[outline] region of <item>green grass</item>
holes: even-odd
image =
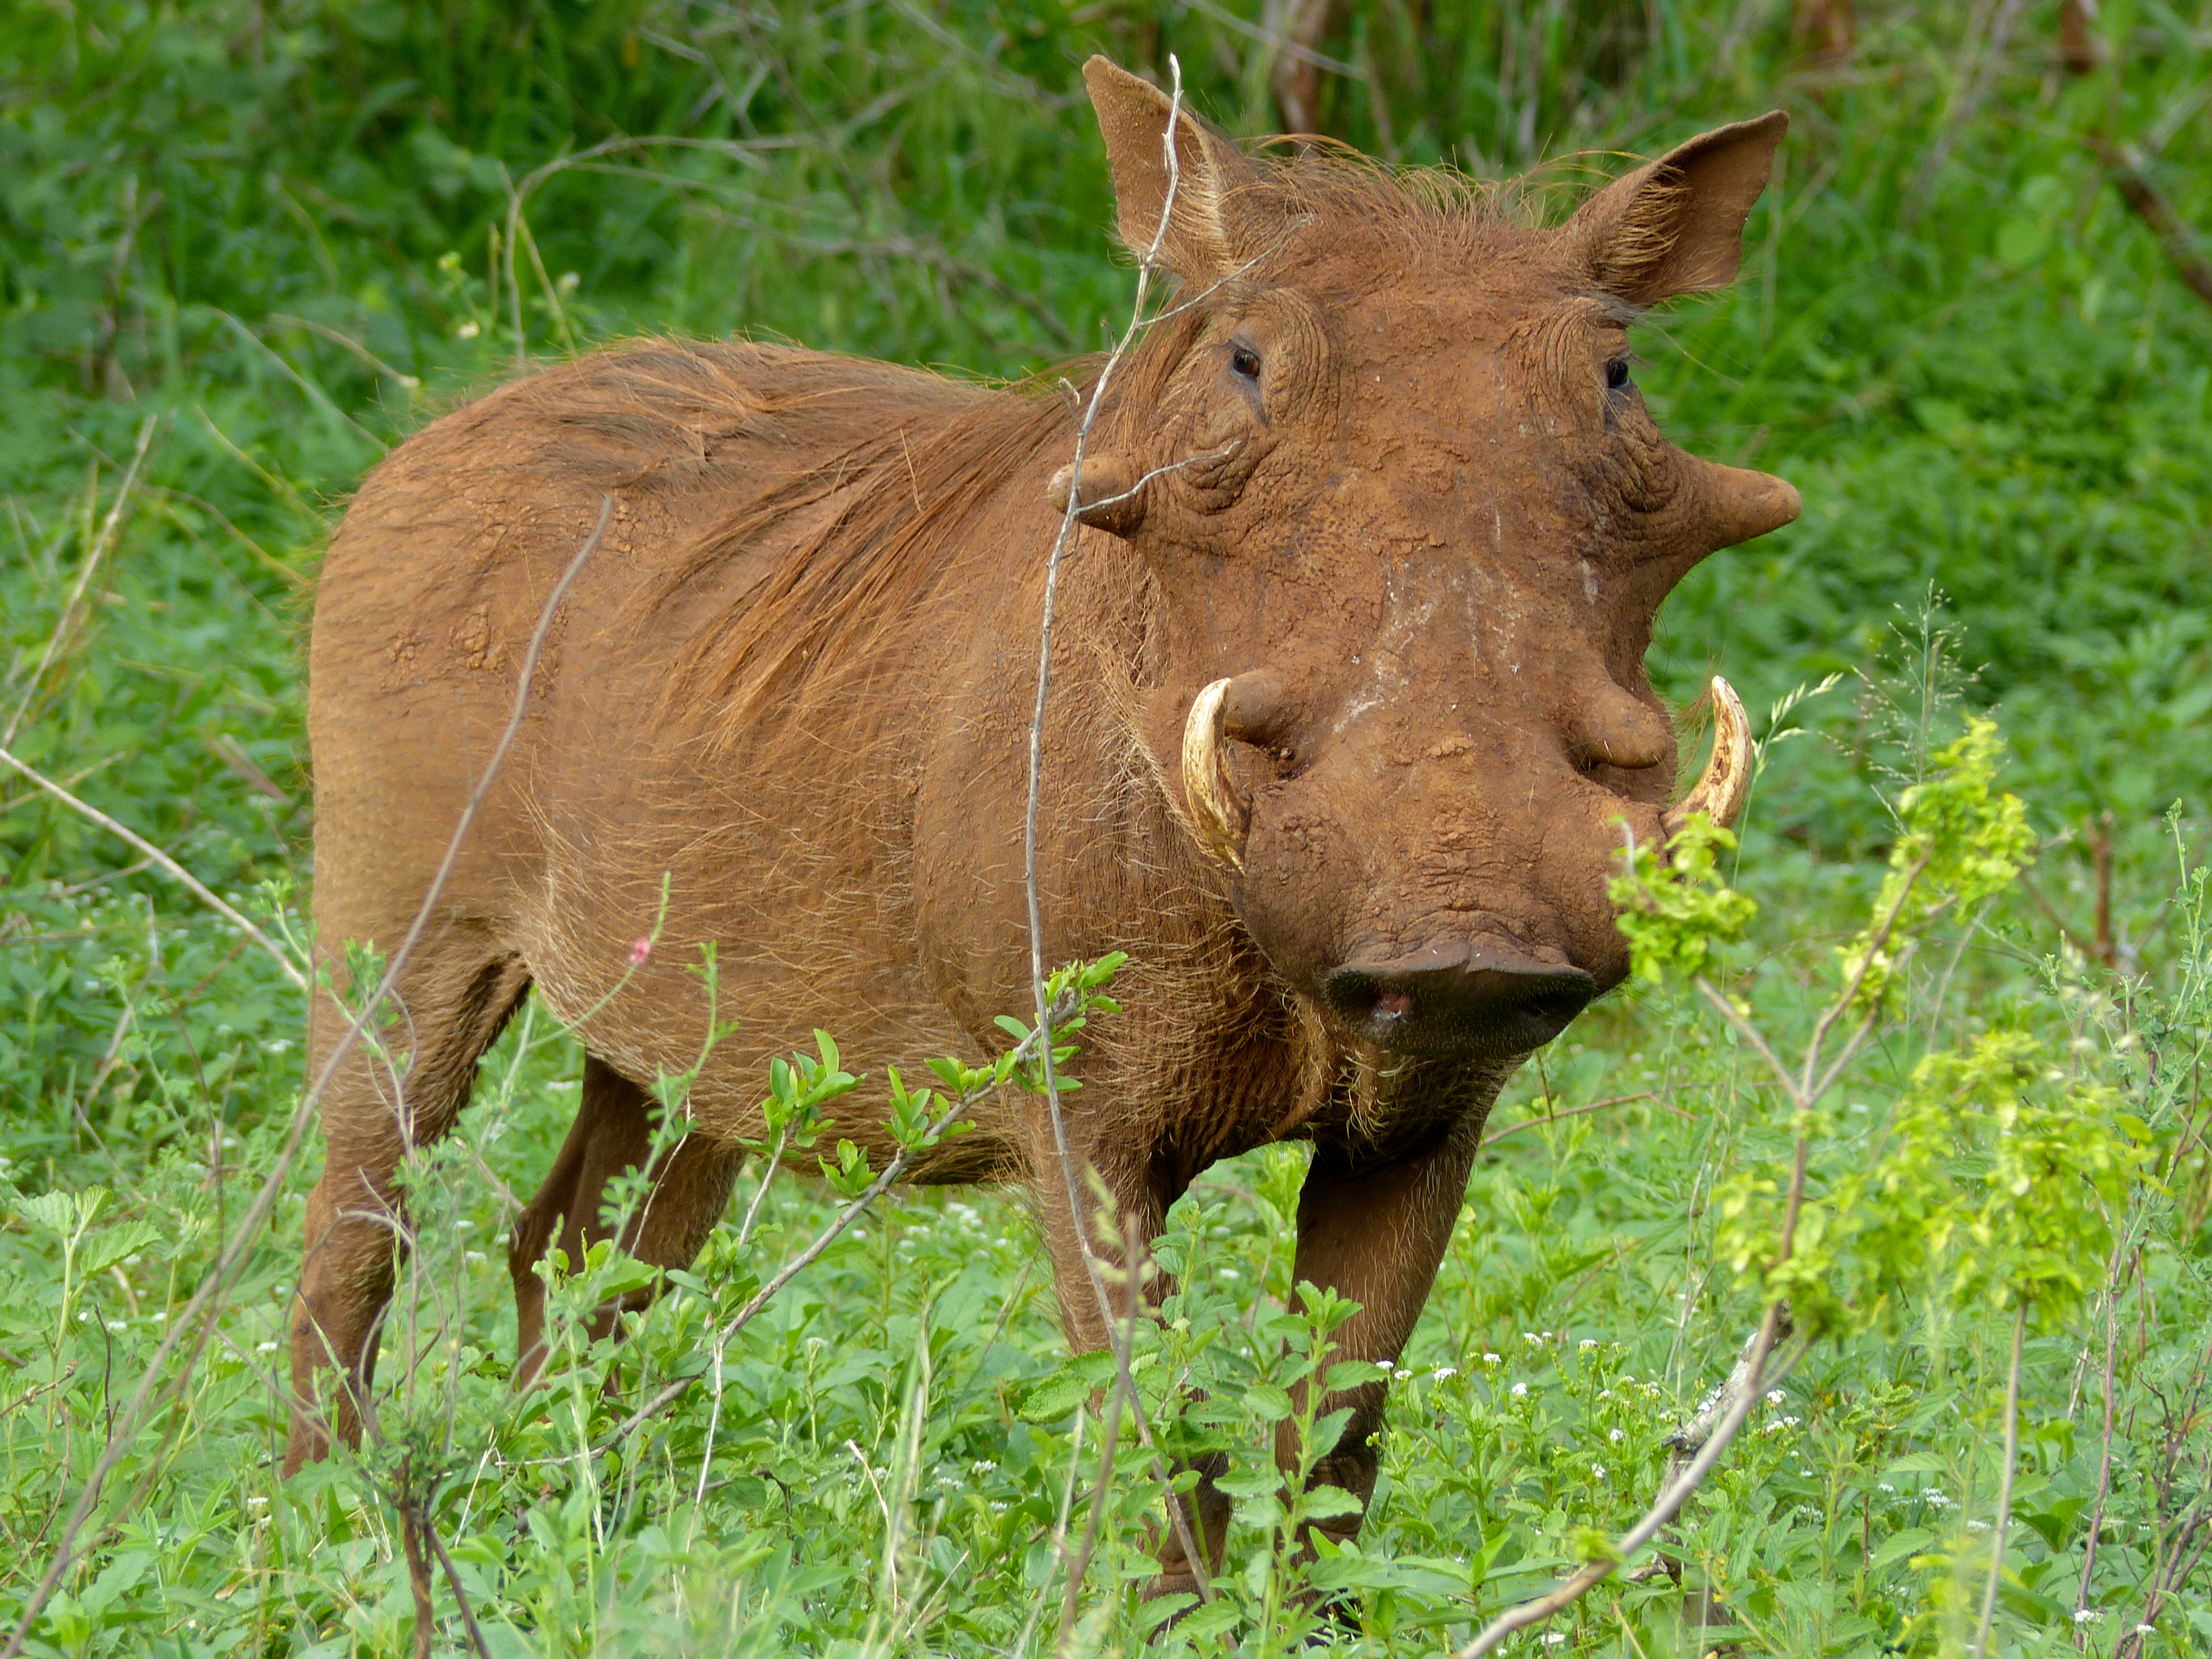
[[[1686,700],[1717,667],[1766,711],[1794,688],[1848,677],[1781,719],[1734,877],[1761,911],[1724,961],[1760,1030],[1794,1053],[1836,981],[1832,948],[1862,926],[1894,843],[1899,792],[1967,710],[1995,709],[2044,850],[2025,883],[1923,942],[1897,1013],[1826,1103],[1813,1193],[1824,1200],[1882,1141],[1920,1056],[2023,1030],[2057,1073],[2048,1100],[2111,1099],[2151,1158],[2087,1303],[2028,1337],[2021,1458],[1992,1653],[2112,1652],[2212,1481],[2201,898],[2191,897],[2212,812],[2212,316],[2108,184],[2092,139],[2148,152],[2148,173],[2187,222],[2212,228],[2212,10],[2108,3],[2103,63],[2070,77],[2052,61],[2056,8],[1866,9],[1852,63],[1820,71],[1794,57],[1788,7],[1341,7],[1324,46],[1353,76],[1323,75],[1332,130],[1410,161],[1501,170],[1616,146],[1655,150],[1776,104],[1794,115],[1737,289],[1643,331],[1653,403],[1692,448],[1784,473],[1802,489],[1803,520],[1694,573],[1660,628],[1655,677]],[[0,723],[9,747],[273,922],[306,890],[301,645],[316,550],[365,468],[434,411],[520,361],[648,329],[784,337],[988,375],[1021,374],[1097,342],[1128,303],[1109,192],[1075,66],[1090,50],[1161,67],[1176,52],[1198,104],[1233,130],[1273,119],[1248,5],[140,4],[0,18]],[[1062,1516],[1082,1532],[1099,1424],[1065,1371],[1041,1254],[1013,1198],[988,1191],[902,1193],[804,1273],[724,1356],[720,1406],[701,1388],[617,1455],[597,1453],[623,1401],[702,1362],[724,1314],[821,1226],[836,1200],[817,1184],[780,1176],[738,1248],[737,1217],[619,1352],[574,1336],[550,1390],[517,1398],[503,1244],[510,1211],[471,1152],[524,1194],[563,1131],[580,1057],[541,1010],[501,1042],[461,1131],[410,1186],[424,1246],[388,1330],[380,1446],[282,1483],[276,1364],[317,1152],[254,1240],[210,1338],[169,1362],[159,1407],[127,1438],[33,1652],[412,1651],[413,1608],[394,1499],[428,1494],[495,1653],[1043,1651],[1058,1623]],[[1786,1165],[1790,1115],[1740,1042],[1693,993],[1645,987],[1608,1002],[1530,1067],[1498,1109],[1647,1097],[1499,1140],[1473,1178],[1452,1249],[1393,1396],[1382,1485],[1358,1554],[1293,1569],[1270,1544],[1273,1393],[1316,1339],[1285,1310],[1302,1152],[1277,1147],[1214,1170],[1177,1212],[1160,1257],[1185,1273],[1167,1326],[1143,1336],[1139,1374],[1163,1434],[1180,1447],[1221,1444],[1242,1495],[1222,1616],[1158,1638],[1161,1650],[1286,1651],[1308,1622],[1296,1592],[1341,1590],[1344,1652],[1429,1655],[1639,1514],[1667,1463],[1663,1443],[1757,1321],[1758,1291],[1724,1261],[1730,1187]],[[112,838],[13,781],[0,782],[0,1613],[13,1620],[168,1324],[276,1165],[301,1085],[299,998],[261,955]],[[1810,1354],[1686,1512],[1674,1543],[1692,1589],[1706,1584],[1763,1654],[1955,1651],[1973,1633],[1998,1473],[2011,1314],[1931,1278]],[[1511,1651],[1697,1655],[1722,1639],[1666,1578],[1606,1587]],[[1154,1491],[1125,1441],[1074,1646],[1133,1653]],[[2212,1653],[2212,1568],[2166,1601],[2148,1653]],[[2107,823],[2112,967],[2066,952],[2094,945]],[[434,1586],[441,1651],[465,1642],[450,1588]],[[839,1110],[880,1111],[890,1055]],[[623,1268],[605,1261],[563,1294],[572,1314]]]

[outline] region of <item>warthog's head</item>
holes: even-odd
[[[1662,840],[1689,804],[1732,817],[1747,757],[1740,708],[1717,686],[1716,758],[1689,801],[1669,808],[1678,757],[1674,726],[1642,666],[1662,600],[1705,555],[1790,522],[1799,497],[1784,481],[1693,459],[1661,435],[1633,383],[1627,329],[1646,307],[1733,280],[1744,226],[1786,124],[1780,112],[1704,135],[1603,189],[1556,228],[1517,222],[1474,188],[1314,155],[1257,167],[1185,114],[1177,118],[1172,174],[1164,143],[1171,100],[1152,86],[1095,58],[1085,70],[1110,153],[1123,239],[1175,274],[1181,305],[1130,363],[1078,484],[1085,521],[1127,538],[1156,577],[1169,616],[1145,738],[1181,776],[1193,829],[1231,871],[1236,907],[1269,961],[1348,1035],[1401,1053],[1510,1056],[1544,1044],[1627,969],[1605,885],[1626,840]]]

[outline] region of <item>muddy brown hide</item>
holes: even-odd
[[[1511,1069],[1626,970],[1603,889],[1622,838],[1660,839],[1677,745],[1641,666],[1661,599],[1699,556],[1795,516],[1787,484],[1692,459],[1659,437],[1626,373],[1626,326],[1644,306],[1729,281],[1783,118],[1722,129],[1614,183],[1557,228],[1523,224],[1484,190],[1315,155],[1260,167],[1185,115],[1167,228],[1166,98],[1097,59],[1086,70],[1115,173],[1124,240],[1158,250],[1187,302],[1121,366],[1091,444],[1062,582],[1043,771],[1039,871],[1048,962],[1126,951],[1121,1014],[1087,1032],[1070,1142],[1146,1230],[1210,1162],[1285,1137],[1312,1141],[1295,1272],[1358,1302],[1343,1355],[1394,1360],[1427,1296],[1492,1099]],[[998,389],[791,349],[659,342],[612,349],[514,384],[434,423],[375,470],[326,557],[311,649],[319,939],[343,990],[341,940],[391,948],[406,933],[513,708],[524,653],[550,594],[610,497],[610,526],[552,618],[518,733],[398,983],[400,1068],[353,1055],[323,1101],[329,1164],[310,1201],[295,1326],[292,1467],[357,1428],[404,1225],[394,1170],[454,1122],[480,1054],[532,984],[589,1054],[576,1123],[517,1227],[512,1255],[526,1373],[543,1327],[538,1258],[599,1236],[605,1182],[653,1153],[647,1084],[694,1063],[712,1015],[737,1027],[708,1059],[627,1246],[653,1262],[687,1261],[726,1206],[769,1059],[823,1026],[872,1068],[1000,1047],[994,1016],[1029,1006],[1022,823],[1044,563],[1070,484],[1075,405],[1052,387]],[[996,1098],[920,1178],[1024,1182],[1035,1195],[1073,1344],[1103,1340],[1041,1104]],[[1382,1394],[1370,1389],[1319,1477],[1367,1495]],[[1178,757],[1206,696],[1212,792],[1188,787]],[[318,1066],[345,1029],[330,998],[310,1020]],[[880,1162],[894,1149],[861,1109],[837,1125]],[[1202,1486],[1199,1530],[1218,1550],[1226,1504]],[[1191,1566],[1170,1544],[1159,1588],[1188,1586]]]

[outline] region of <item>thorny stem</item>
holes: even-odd
[[[761,1180],[744,1216],[736,1242],[740,1249],[749,1241],[758,1214],[775,1171],[779,1166],[788,1134],[788,1126],[779,1129],[775,1146],[763,1160]]]
[[[27,1598],[0,1659],[17,1659],[33,1625],[75,1560],[77,1539],[161,1381],[161,1369],[193,1328],[199,1328],[190,1358],[172,1388],[179,1389],[189,1377],[212,1328],[215,1304],[243,1267],[283,1186],[318,1103],[343,1061],[366,1035],[366,1026],[391,994],[435,910],[462,847],[527,713],[534,674],[547,635],[571,585],[604,537],[613,510],[613,496],[603,495],[597,524],[545,600],[519,673],[514,709],[465,805],[411,923],[391,957],[384,974],[358,1011],[349,1014],[347,1027],[298,1104],[275,1163],[219,1260],[164,1335],[131,1400],[111,1428],[106,1444],[61,1532],[47,1571]]]
[[[1162,141],[1168,179],[1158,221],[1150,244],[1140,258],[1130,320],[1099,370],[1078,425],[1068,495],[1057,534],[1048,555],[1040,621],[1037,681],[1029,735],[1024,851],[1024,883],[1032,982],[1048,1117],[1069,1211],[1068,1218],[1102,1321],[1110,1332],[1115,1320],[1084,1218],[1080,1190],[1066,1134],[1053,1051],[1046,988],[1038,866],[1038,824],[1041,803],[1043,734],[1051,681],[1052,645],[1060,570],[1081,509],[1082,476],[1088,443],[1109,386],[1137,337],[1149,325],[1145,308],[1180,187],[1180,158],[1176,139],[1182,112],[1182,90],[1179,58],[1169,54],[1172,88]],[[1126,1357],[1116,1346],[1116,1387],[1126,1398],[1134,1428],[1151,1456],[1152,1471],[1161,1487],[1172,1529],[1187,1556],[1201,1601],[1212,1601],[1214,1594],[1188,1518],[1152,1435]]]
[[[2003,1564],[2019,1446],[2019,1395],[2028,1300],[2022,1296],[2017,1307],[2012,1339],[2004,1412],[2003,1462],[1996,1514],[1990,1534],[1991,1554],[1972,1651],[1973,1659],[1985,1659],[1992,1628]]]

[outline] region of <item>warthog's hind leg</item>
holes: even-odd
[[[508,1255],[518,1311],[518,1386],[532,1381],[545,1358],[545,1287],[536,1266],[556,1243],[573,1269],[580,1267],[588,1245],[620,1230],[622,1248],[640,1259],[664,1268],[688,1266],[726,1209],[744,1154],[695,1133],[686,1135],[653,1161],[645,1193],[627,1217],[607,1217],[607,1187],[616,1177],[643,1165],[652,1158],[658,1104],[646,1091],[594,1056],[586,1057],[578,1113],[544,1183],[515,1222]],[[589,1328],[594,1339],[616,1330],[620,1312],[644,1307],[658,1287],[633,1291],[597,1310]]]
[[[530,975],[517,956],[477,948],[465,933],[425,948],[408,965],[393,997],[397,1012],[377,1022],[381,1042],[356,1039],[337,1068],[320,1105],[328,1151],[325,1171],[307,1202],[301,1275],[291,1316],[292,1421],[285,1462],[287,1473],[327,1451],[333,1437],[359,1443],[362,1402],[374,1382],[379,1334],[410,1239],[395,1176],[412,1147],[433,1144],[451,1128],[469,1097],[476,1066],[527,989]],[[318,1074],[349,1030],[350,1018],[334,997],[323,992],[310,1013],[310,1076]]]

